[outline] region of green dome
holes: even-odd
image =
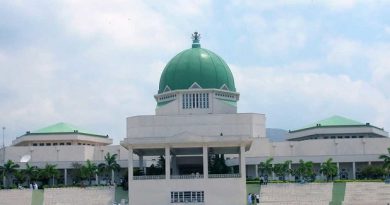
[[[205,89],[219,89],[225,84],[230,91],[236,91],[234,79],[229,67],[223,59],[211,51],[201,48],[198,39],[194,39],[194,42],[191,48],[181,52],[168,62],[161,75],[158,93],[162,93],[167,85],[172,90],[187,89],[196,82],[201,87]]]

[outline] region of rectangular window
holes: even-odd
[[[199,93],[195,94],[196,98],[196,108],[197,108],[201,107],[199,105],[199,100],[198,96],[199,98],[198,94]]]
[[[60,143],[60,145],[64,145],[64,143]]]
[[[71,145],[71,143],[69,142],[67,142],[66,145]]]
[[[44,146],[44,143],[40,143],[39,146]]]
[[[37,146],[37,143],[33,143],[33,146]]]
[[[195,94],[192,94],[192,100],[193,98],[192,105],[193,105],[192,108],[195,108],[196,101],[195,98]]]
[[[53,146],[57,146],[59,144],[57,143],[53,143]]]
[[[175,191],[177,192],[172,192],[170,193],[171,197],[171,203],[178,203],[182,204],[193,203],[203,203],[204,201],[204,191]]]
[[[51,143],[46,143],[46,146],[51,146]]]
[[[209,95],[207,92],[206,97],[206,108],[209,108]]]

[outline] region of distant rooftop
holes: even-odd
[[[83,129],[68,123],[60,122],[61,123],[54,124],[37,130],[25,133],[27,134],[25,135],[34,134],[57,134],[61,133],[63,134],[76,133],[74,132],[79,133],[94,136],[107,138],[109,136],[107,135],[103,135],[99,134],[89,131]]]
[[[318,127],[333,127],[352,126],[372,126],[368,123],[364,123],[354,120],[342,116],[336,115],[333,116],[322,120],[321,120],[305,126],[301,128],[295,130],[289,131],[292,132]]]
[[[365,125],[365,123],[363,123],[350,119],[341,116],[335,115],[334,116],[324,119],[314,123],[308,125],[302,128],[302,129],[306,128],[315,127],[318,125],[323,126],[342,126],[361,125]]]

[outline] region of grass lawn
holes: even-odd
[[[250,193],[254,193],[259,194],[260,190],[260,185],[258,184],[246,184],[246,189],[247,195]]]

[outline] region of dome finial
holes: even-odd
[[[192,48],[200,48],[200,39],[201,37],[199,33],[195,31],[192,35],[192,41],[193,39]]]

